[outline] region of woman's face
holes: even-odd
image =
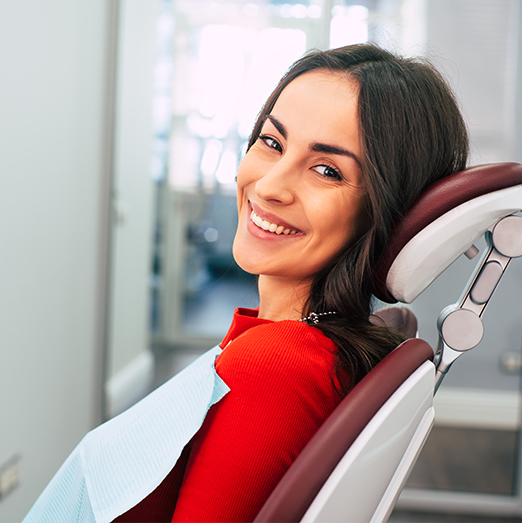
[[[239,222],[234,244],[234,256],[238,264],[248,273],[289,278],[299,283],[312,277],[338,255],[354,238],[362,224],[365,190],[362,182],[360,165],[361,155],[357,109],[358,89],[356,84],[337,74],[321,70],[316,70],[304,74],[292,81],[282,92],[271,113],[265,120],[259,137],[241,162],[237,175]]]

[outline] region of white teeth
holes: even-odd
[[[285,228],[283,225],[279,225],[275,224],[263,219],[257,215],[252,210],[250,217],[251,220],[259,227],[266,231],[278,234],[278,235],[282,234],[287,235],[293,235],[297,234],[298,230],[293,230],[289,228]]]

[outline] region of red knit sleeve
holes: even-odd
[[[216,370],[231,389],[225,398],[211,408],[202,427],[192,441],[192,447],[185,475],[172,521],[225,522],[252,521],[284,473],[324,420],[340,400],[332,384],[334,344],[318,330],[296,322],[284,321],[252,328],[231,342],[216,361]]]

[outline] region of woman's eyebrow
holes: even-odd
[[[330,154],[334,154],[338,155],[347,156],[355,160],[360,168],[361,163],[358,157],[352,152],[346,149],[336,146],[315,142],[311,144],[310,149],[315,152],[320,152]]]
[[[283,137],[283,138],[287,139],[287,131],[283,124],[273,116],[269,114],[270,115],[266,115],[265,120],[270,120],[271,122],[278,131]]]
[[[317,142],[313,142],[310,146],[310,150],[316,152],[321,152],[323,153],[340,155],[349,157],[355,160],[359,167],[361,167],[361,163],[358,157],[354,153],[347,149],[342,148],[338,146],[330,145]],[[287,139],[288,135],[287,131],[285,127],[277,118],[270,114],[266,115],[264,121],[269,120],[283,137],[283,138]]]

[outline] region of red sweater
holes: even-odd
[[[317,329],[295,321],[274,322],[257,318],[257,311],[237,308],[231,328],[221,345],[224,349],[216,361],[216,371],[230,388],[230,392],[218,403],[211,408],[201,428],[185,448],[175,467],[159,487],[140,503],[115,520],[123,522],[229,522],[252,521],[283,475],[309,440],[340,400],[333,384],[336,345]]]

